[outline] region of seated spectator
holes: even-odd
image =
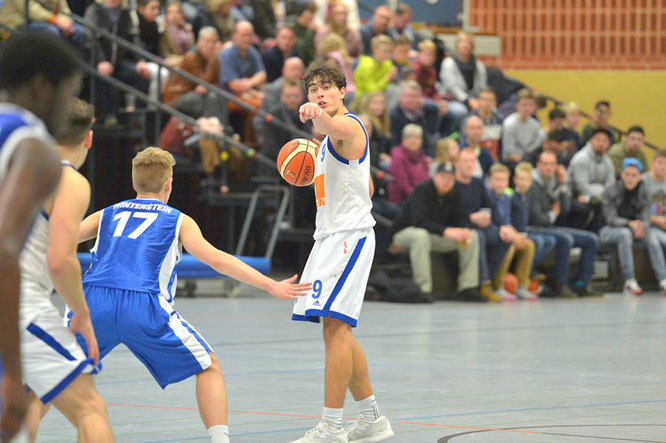
[[[440,136],[446,136],[450,134],[440,134],[439,129],[443,120],[453,124],[453,119],[447,114],[441,114],[442,108],[434,103],[423,99],[420,86],[415,80],[407,80],[400,83],[398,104],[389,111],[393,145],[399,144],[402,130],[405,125],[409,123],[417,124],[423,128],[424,132],[424,137],[423,150],[426,155],[431,156],[433,155],[436,142]]]
[[[150,71],[146,63],[138,58],[130,51],[100,35],[96,35],[89,38],[88,43],[90,49],[95,46],[94,53],[96,57],[94,62],[98,72],[103,75],[111,76],[143,92],[147,92],[149,87]],[[84,18],[94,27],[105,30],[121,38],[131,41],[135,36],[136,29],[129,9],[122,7],[122,0],[105,0],[101,3],[93,3],[87,9]],[[117,120],[115,115],[119,107],[117,94],[104,82],[96,82],[98,95],[100,120],[105,125],[114,125]]]
[[[644,129],[640,126],[631,126],[628,130],[624,141],[612,145],[608,152],[608,155],[612,161],[614,166],[616,175],[620,175],[624,159],[629,158],[636,158],[642,163],[644,171],[649,171],[649,168],[646,155],[643,150],[645,139]]]
[[[480,179],[484,179],[495,162],[489,152],[482,147],[482,139],[484,131],[484,125],[480,117],[473,115],[467,119],[465,127],[465,145],[460,146],[463,148],[472,148],[476,154],[477,158],[476,166],[473,176]]]
[[[578,127],[581,115],[580,112],[580,108],[575,102],[570,102],[562,106],[562,110],[565,114],[565,120],[563,126],[566,132],[567,148],[571,156],[582,147],[580,135],[578,131]]]
[[[336,8],[338,4],[342,4],[345,8],[345,25],[351,29],[357,30],[361,27],[361,23],[359,15],[358,4],[357,0],[315,0],[315,4],[317,5],[317,12],[314,17],[315,25],[322,30],[327,24],[330,25],[331,20],[338,20],[331,17],[340,11]],[[341,21],[337,21],[338,23],[342,23]]]
[[[344,73],[346,81],[345,100],[345,104],[348,108],[353,105],[356,90],[354,80],[352,68],[352,60],[348,53],[344,42],[339,35],[332,33],[321,40],[317,49],[320,57],[339,69]]]
[[[160,10],[160,4],[158,0],[138,0],[139,37],[140,42],[144,49],[157,57],[164,58],[160,47],[161,35],[157,20]],[[156,63],[149,61],[146,64],[150,72],[150,76],[149,95],[156,100],[160,100],[160,93],[163,89],[169,77],[169,71]]]
[[[548,121],[545,129],[542,129],[542,136],[544,137],[550,131],[562,129],[564,126],[566,115],[559,107],[554,107],[549,111],[548,116]]]
[[[388,192],[389,200],[394,203],[399,204],[406,200],[418,184],[429,178],[429,164],[425,154],[421,151],[422,143],[422,128],[414,124],[408,124],[402,129],[402,143],[391,150],[391,156],[392,160],[388,172],[394,177],[394,181],[388,185]]]
[[[216,29],[221,43],[225,43],[229,41],[233,35],[237,19],[232,15],[232,0],[204,0],[202,7],[199,11],[193,22],[193,32],[197,37],[201,29],[205,27],[212,27]]]
[[[386,99],[383,93],[377,91],[365,95],[356,108],[356,112],[367,117],[372,127],[372,133],[370,136],[371,152],[371,156],[377,156],[377,160],[373,165],[387,171],[391,163],[390,149],[391,145],[391,135],[389,115],[386,105]]]
[[[412,49],[416,50],[421,39],[411,25],[412,17],[412,8],[406,3],[398,3],[393,18],[392,26],[389,30],[390,35],[393,40],[403,37],[407,38]]]
[[[605,188],[615,182],[615,173],[613,163],[607,154],[610,143],[610,134],[606,129],[597,128],[594,132],[587,145],[572,157],[568,170],[568,176],[572,186],[572,192],[577,201],[589,206],[595,215],[593,220],[587,226],[596,233],[602,224],[601,209],[602,196]]]
[[[261,105],[261,109],[269,113],[269,109],[279,103],[282,91],[283,83],[288,80],[292,80],[298,82],[303,78],[305,68],[302,60],[298,57],[293,56],[285,60],[282,70],[282,76],[269,84],[265,91],[264,98]],[[265,123],[265,116],[259,112],[253,119],[253,126],[256,134],[263,135],[263,127]]]
[[[511,171],[504,165],[495,163],[489,171],[487,192],[491,201],[496,206],[500,223],[499,235],[502,240],[513,245],[516,259],[516,269],[515,273],[518,284],[515,294],[508,292],[502,285],[495,291],[506,300],[513,300],[517,298],[527,300],[534,300],[538,297],[528,289],[530,273],[535,252],[535,243],[529,239],[526,232],[517,230],[512,222],[513,218],[512,210],[514,192],[509,186]],[[509,269],[512,257],[508,253],[499,269]]]
[[[648,250],[655,275],[659,283],[662,295],[666,296],[666,265],[664,257],[664,248],[666,245],[666,151],[657,151],[653,158],[651,170],[643,174],[642,180],[645,184],[650,202],[650,226],[648,229],[650,237],[654,241],[648,242]]]
[[[267,110],[276,118],[286,123],[289,127],[311,133],[312,131],[312,123],[309,119],[306,123],[301,122],[299,115],[299,107],[305,102],[305,93],[300,83],[296,80],[287,77],[282,83],[280,98],[277,102],[269,103]],[[264,145],[263,143],[261,153],[276,161],[279,150],[285,143],[294,138],[293,132],[273,124],[267,123],[262,126]],[[274,167],[270,169],[270,173],[274,173],[278,171]]]
[[[533,182],[532,174],[533,172],[533,166],[526,162],[521,162],[516,167],[514,173],[514,192],[511,199],[511,223],[517,232],[526,234],[529,239],[535,244],[535,250],[533,260],[533,268],[541,263],[546,257],[555,247],[557,241],[556,237],[549,234],[532,232],[527,232],[527,228],[529,219],[529,201],[528,194]]]
[[[80,51],[84,50],[86,43],[86,34],[83,28],[70,18],[71,11],[66,0],[45,0],[41,2],[32,1],[28,3],[24,0],[5,0],[0,5],[0,23],[12,31],[25,27],[29,29],[41,30],[57,37],[61,37],[71,42]],[[26,23],[26,2],[28,6],[28,12],[31,23]]]
[[[638,284],[635,278],[633,258],[633,249],[634,239],[647,241],[649,221],[649,200],[646,188],[641,180],[642,165],[640,161],[634,158],[628,158],[623,161],[620,179],[606,187],[603,194],[603,213],[606,225],[602,227],[599,233],[601,244],[616,245],[622,274],[625,281],[624,286],[625,293],[638,296],[643,294],[643,290]]]
[[[275,36],[274,45],[264,51],[261,55],[264,66],[266,70],[267,82],[271,83],[282,75],[282,71],[285,60],[294,55],[295,35],[292,29],[287,27],[281,27]]]
[[[400,250],[409,250],[413,279],[423,292],[427,294],[432,293],[431,251],[440,252],[458,252],[458,265],[459,269],[457,289],[462,300],[480,300],[477,288],[479,284],[479,244],[477,233],[470,228],[469,220],[463,206],[463,196],[455,184],[454,170],[451,164],[440,164],[431,180],[424,181],[415,188],[393,226],[393,243]]]
[[[206,117],[217,117],[225,126],[228,122],[228,113],[225,99],[216,93],[210,92],[204,87],[196,84],[182,77],[175,75],[170,78],[165,88],[164,102],[184,113],[195,118]],[[196,46],[184,56],[179,68],[210,84],[217,84],[219,73],[219,62],[215,50],[218,39],[217,29],[211,27],[205,27],[200,30]]]
[[[440,163],[450,163],[454,164],[457,156],[460,151],[459,145],[455,139],[450,137],[438,139],[436,144],[435,153],[433,160],[430,167],[431,176],[433,175],[435,170]]]
[[[392,19],[392,13],[388,6],[382,5],[374,9],[372,19],[360,28],[360,33],[363,46],[363,54],[370,56],[372,53],[371,41],[374,37],[384,35],[390,38],[391,36],[389,25]]]
[[[595,129],[605,129],[610,135],[610,144],[613,144],[620,139],[617,131],[610,126],[609,120],[611,116],[610,103],[604,99],[595,104],[595,111],[588,124],[583,127],[581,139],[581,145],[585,146],[594,133]]]
[[[407,37],[401,36],[393,41],[393,47],[391,59],[397,71],[395,80],[401,82],[407,73],[412,74],[413,70],[411,67],[409,52],[410,53],[411,44]]]
[[[536,110],[536,102],[534,97],[529,89],[522,89],[518,94],[517,111],[506,118],[503,123],[502,136],[502,158],[505,164],[512,166],[522,161],[526,155],[536,149],[542,142],[540,123],[532,116]]]
[[[436,87],[437,79],[437,71],[434,66],[436,59],[436,45],[430,40],[423,40],[418,45],[418,52],[417,59],[412,66],[416,80],[421,86],[424,97],[437,101],[441,99],[438,91]]]
[[[483,123],[483,133],[480,144],[482,148],[487,149],[494,161],[500,161],[501,157],[501,140],[503,119],[496,110],[496,93],[489,87],[485,87],[479,92],[478,108],[470,113],[463,121],[461,125],[461,132],[460,143],[465,145],[465,131],[466,119],[473,115],[480,117]]]
[[[164,31],[161,35],[160,44],[160,50],[165,58],[167,63],[173,66],[178,66],[181,62],[185,54],[191,49],[194,44],[194,36],[191,25],[185,21],[185,17],[182,8],[182,4],[180,0],[168,0],[166,6],[166,12],[164,18]]]
[[[455,168],[456,186],[461,190],[463,205],[471,223],[479,238],[480,249],[479,280],[481,284],[480,292],[482,296],[491,301],[502,301],[503,297],[495,291],[503,286],[503,282],[507,269],[499,269],[507,254],[513,256],[513,250],[510,245],[502,240],[499,235],[499,227],[501,223],[497,209],[486,193],[485,186],[481,180],[473,176],[476,165],[476,154],[472,148],[461,149],[456,159]]]
[[[546,137],[541,146],[540,146],[533,151],[525,155],[524,160],[530,163],[535,167],[542,152],[547,151],[552,152],[556,155],[558,164],[566,168],[570,162],[569,151],[566,150],[566,131],[563,129],[556,129],[547,133]]]
[[[294,14],[286,19],[286,25],[292,29],[295,35],[296,41],[294,48],[295,53],[301,58],[307,67],[315,58],[315,44],[314,42],[315,34],[313,18],[317,8],[314,2],[309,1],[302,3],[298,2],[295,7]]]
[[[528,193],[529,211],[529,220],[528,233],[553,235],[556,239],[555,254],[555,265],[550,274],[550,279],[554,286],[556,297],[572,298],[581,295],[597,295],[590,285],[594,271],[594,262],[598,246],[598,240],[596,234],[586,231],[562,226],[571,202],[571,195],[566,186],[566,177],[557,171],[558,166],[555,153],[546,151],[541,154],[536,168],[533,172],[533,183]],[[568,285],[570,253],[572,247],[580,247],[582,251],[576,277],[573,286],[573,293]]]
[[[358,98],[362,97],[366,93],[377,91],[385,91],[387,86],[395,77],[397,71],[389,58],[391,53],[392,46],[392,42],[389,37],[381,35],[372,39],[372,56],[363,55],[359,57],[358,65],[354,71],[353,75],[356,87],[356,94]]]
[[[277,33],[276,31],[277,19],[272,0],[245,0],[241,9],[245,19],[249,19],[253,25],[256,34],[259,40],[263,41],[271,39],[275,37]]]
[[[462,31],[457,34],[456,49],[454,54],[445,58],[442,62],[440,72],[440,81],[445,94],[452,97],[453,101],[449,104],[453,113],[461,118],[470,110],[478,109],[478,96],[481,90],[487,86],[486,68],[483,62],[477,59],[473,53],[474,43],[472,34]]]
[[[357,26],[351,24],[348,11],[348,5],[339,0],[332,3],[327,24],[315,35],[315,43],[318,48],[320,43],[327,35],[332,33],[336,34],[342,38],[345,44],[349,56],[355,59],[359,57],[362,53],[363,48],[360,33]],[[351,3],[356,4],[353,0]]]

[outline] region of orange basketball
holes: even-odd
[[[315,163],[317,152],[317,145],[311,140],[299,138],[288,142],[281,148],[277,158],[277,167],[282,178],[290,184],[301,187],[310,185],[313,181],[314,177]]]
[[[504,278],[504,289],[511,293],[511,294],[515,294],[516,291],[518,286],[517,281],[517,279],[514,274],[510,273],[507,273]]]

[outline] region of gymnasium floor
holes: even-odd
[[[396,435],[393,442],[559,442],[666,442],[666,299],[653,293],[637,299],[617,295],[581,300],[547,300],[498,305],[487,305],[441,302],[431,305],[406,305],[366,302],[356,335],[366,350],[380,411],[391,419]],[[289,321],[292,302],[257,296],[230,299],[207,297],[177,299],[176,307],[183,316],[196,326],[220,356],[228,385],[232,442],[286,442],[297,438],[316,423],[322,407],[324,354],[319,325]],[[162,391],[128,350],[121,345],[104,362],[105,367],[96,383],[107,404],[117,442],[207,442],[197,409],[192,379]],[[51,411],[43,422],[38,442],[74,442],[76,433],[57,411]],[[348,396],[345,418],[356,417],[356,407]]]

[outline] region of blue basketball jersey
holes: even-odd
[[[149,199],[134,199],[121,202],[106,208],[101,212],[96,243],[92,250],[92,263],[83,278],[83,285],[121,289],[149,293],[159,295],[172,303],[177,281],[175,268],[183,253],[179,241],[179,231],[183,216],[181,212],[157,200]]]
[[[16,105],[5,103],[0,103],[0,182],[4,179],[7,172],[8,165],[16,147],[19,143],[28,138],[33,138],[41,140],[49,144],[54,143],[43,122],[30,112]]]

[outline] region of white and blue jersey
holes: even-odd
[[[112,205],[101,212],[96,244],[92,250],[92,264],[83,277],[83,286],[94,286],[129,290],[159,295],[171,303],[175,294],[176,282],[176,266],[182,255],[179,239],[179,233],[183,215],[180,211],[157,200],[147,199],[133,199]]]
[[[211,365],[211,347],[192,326],[173,309],[177,280],[175,268],[181,257],[179,238],[180,227],[184,216],[181,212],[157,200],[147,199],[135,199],[118,203],[101,211],[96,244],[92,250],[92,262],[83,279],[83,285],[98,343],[101,359],[122,342],[139,358],[162,388],[201,372]]]

